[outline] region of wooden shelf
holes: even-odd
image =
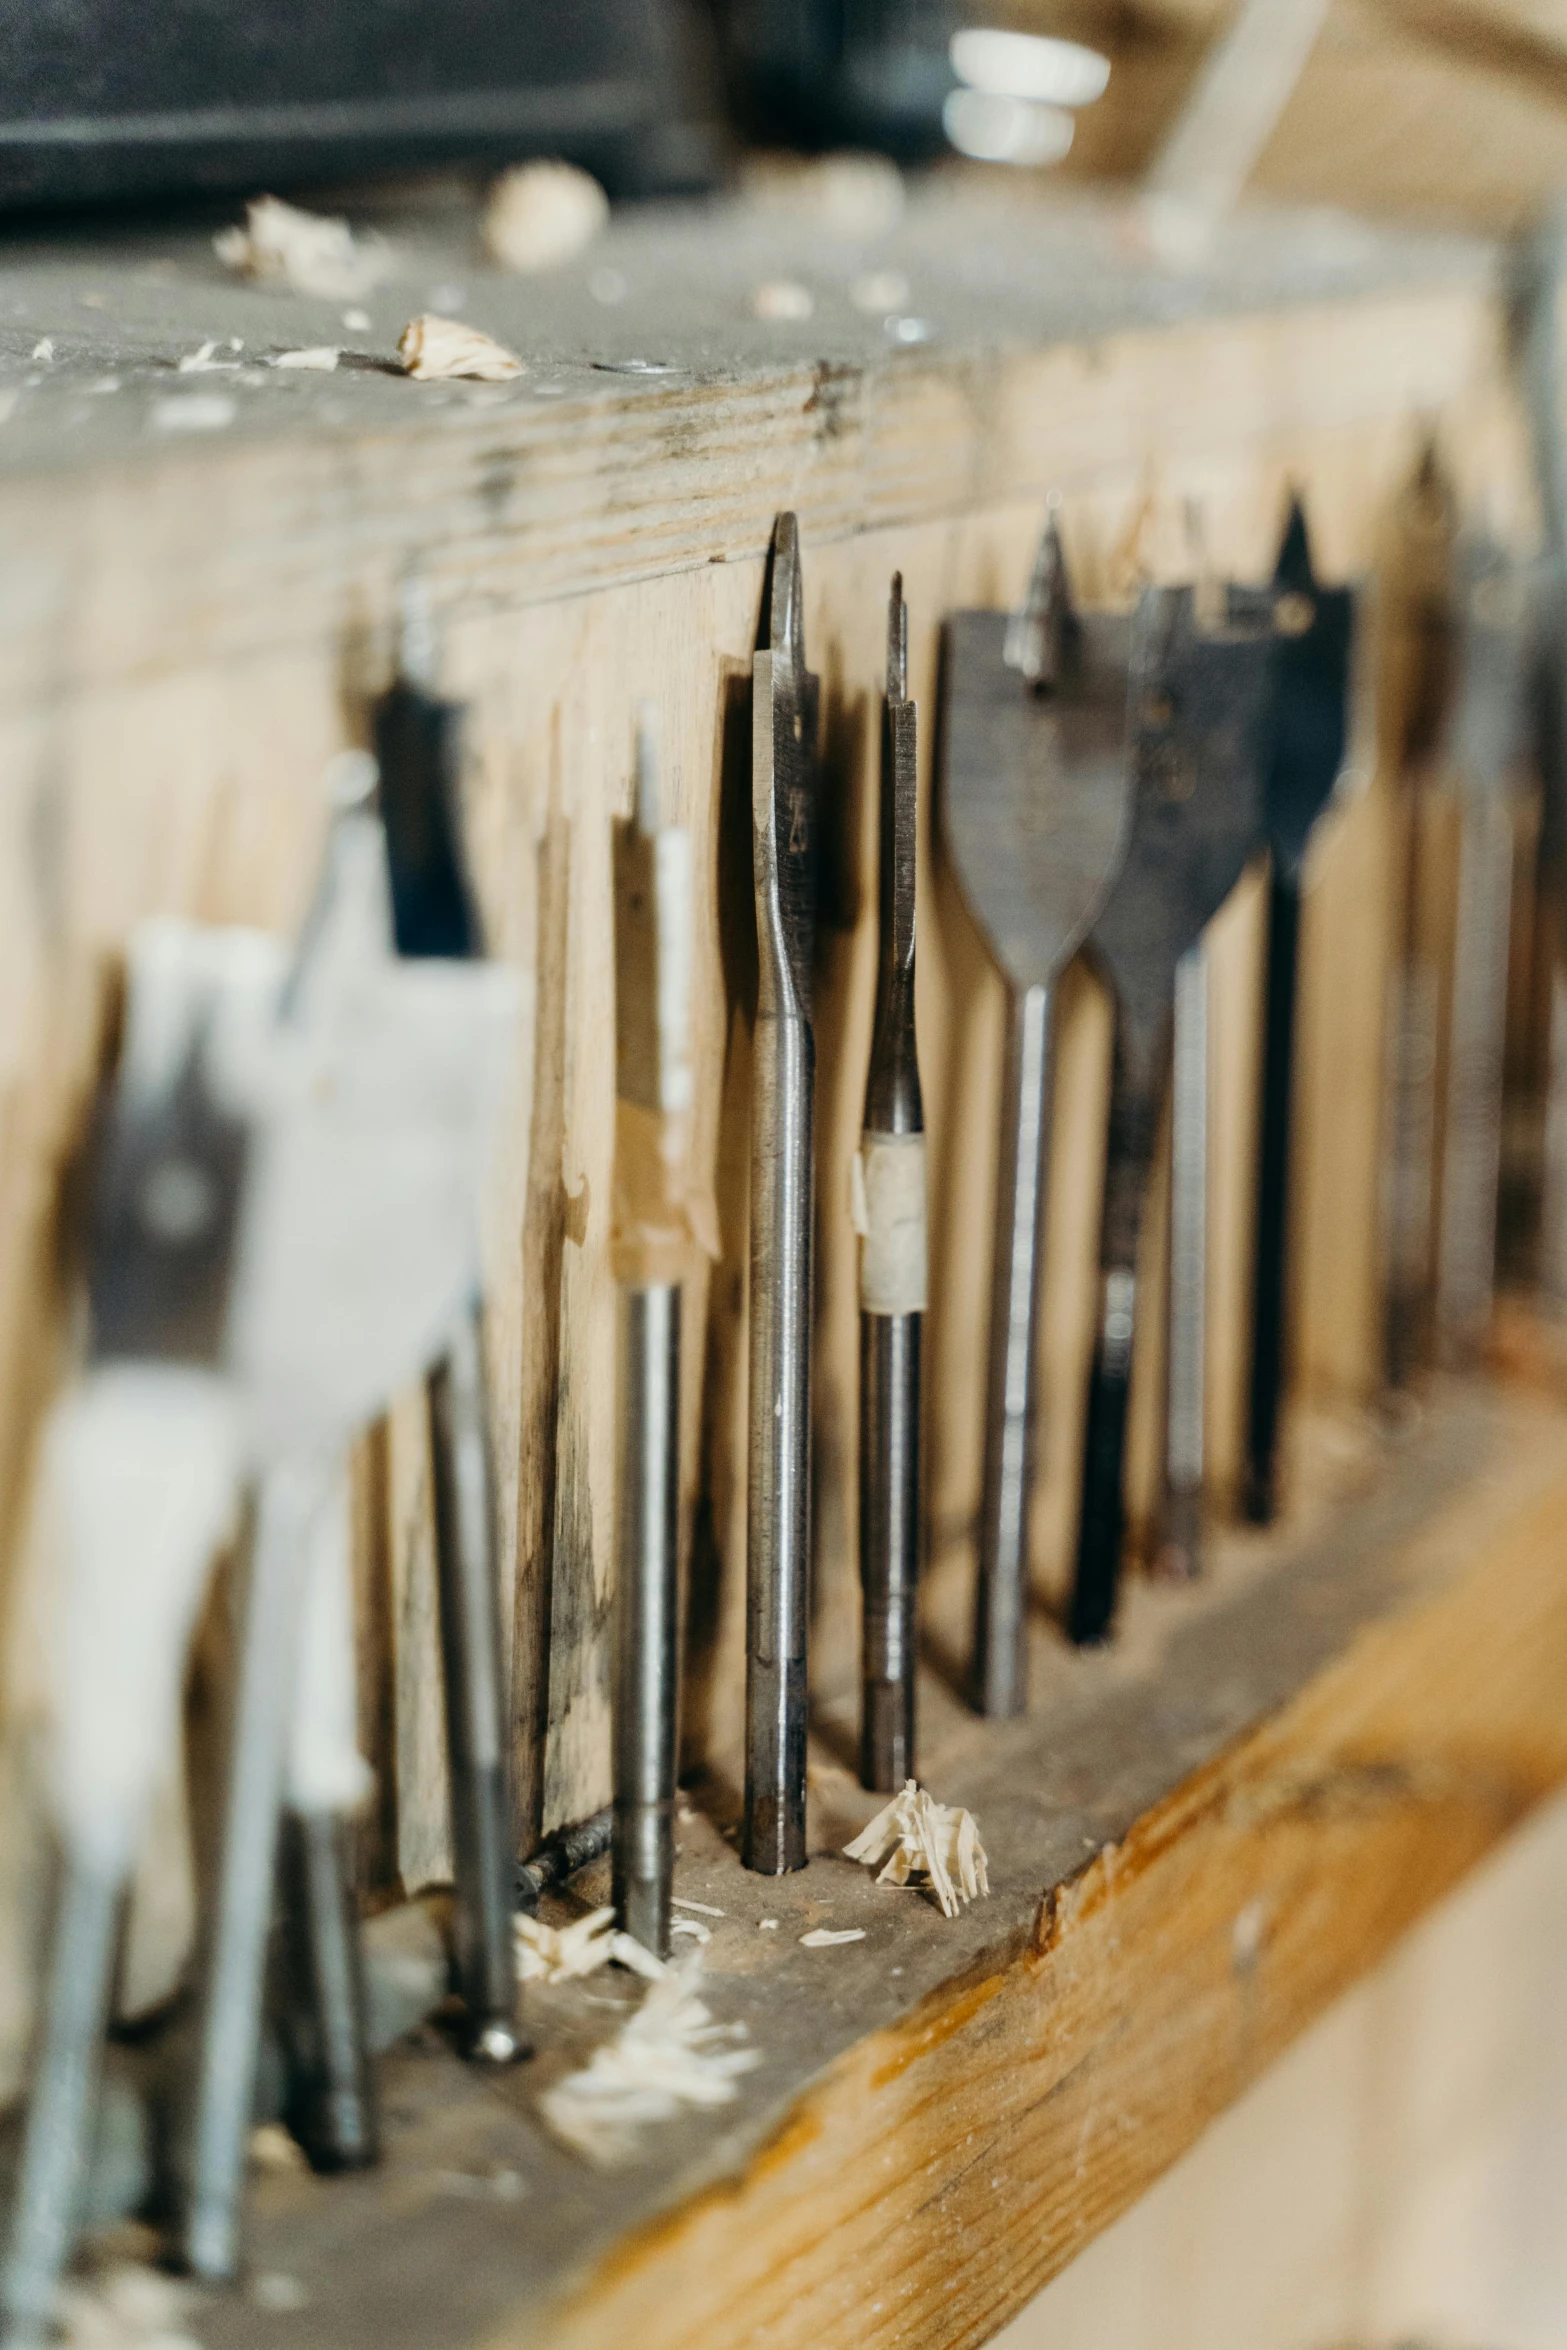
[[[715,2011],[747,2025],[764,2059],[734,2108],[651,2142],[646,2163],[603,2178],[553,2148],[531,2117],[537,2090],[604,2036],[606,1982],[536,1994],[534,2063],[501,2082],[467,2072],[431,2037],[385,2064],[388,2160],[364,2179],[257,2180],[254,2273],[294,2279],[296,2309],[214,2296],[192,2321],[210,2350],[920,2350],[980,2342],[1567,1770],[1567,1409],[1527,1367],[1510,1384],[1436,1386],[1396,1443],[1362,1419],[1380,1376],[1378,1158],[1391,907],[1401,902],[1394,777],[1381,765],[1369,694],[1350,789],[1323,828],[1310,870],[1300,1010],[1295,1296],[1298,1495],[1290,1528],[1218,1540],[1211,1579],[1187,1595],[1136,1585],[1111,1655],[1069,1655],[1042,1614],[1030,1720],[1001,1730],[976,1723],[939,1667],[964,1649],[978,1477],[1001,992],[931,824],[931,750],[944,611],[1020,591],[1044,499],[1062,493],[1064,532],[1087,600],[1126,592],[1126,548],[1169,577],[1190,562],[1182,514],[1199,500],[1215,566],[1260,578],[1289,484],[1305,489],[1324,577],[1371,569],[1388,503],[1434,419],[1464,498],[1520,535],[1531,510],[1493,255],[1291,218],[1240,223],[1209,266],[1162,277],[1103,205],[916,205],[870,257],[905,274],[930,339],[901,343],[848,297],[867,260],[809,226],[735,212],[617,219],[593,264],[621,272],[619,305],[591,297],[587,270],[520,285],[475,262],[468,218],[390,221],[397,273],[369,303],[373,329],[336,376],[253,365],[272,348],[352,340],[340,310],[224,280],[203,237],[140,229],[110,249],[41,233],[0,256],[0,1546],[18,1646],[1,1756],[9,1943],[0,1940],[0,2084],[20,2080],[39,1790],[26,1768],[28,1578],[45,1571],[26,1508],[41,1414],[65,1359],[56,1245],[61,1180],[92,1101],[118,958],[137,921],[157,912],[288,929],[299,918],[319,855],[327,759],[386,680],[397,579],[412,561],[431,583],[444,643],[444,685],[469,705],[468,826],[490,944],[532,983],[487,1272],[517,1794],[526,1839],[605,1801],[616,1293],[608,1261],[612,1056],[608,841],[629,800],[633,711],[657,699],[671,818],[693,829],[698,1151],[711,1154],[723,1251],[686,1292],[683,1523],[690,1534],[682,1893],[726,1912],[705,1955]],[[744,1875],[726,1835],[742,1684],[750,905],[744,705],[766,544],[778,508],[800,512],[810,657],[824,675],[828,882],[817,975],[817,1318],[812,1863],[772,1884]],[[925,1358],[930,1546],[921,1776],[978,1815],[995,1893],[959,1921],[880,1889],[838,1855],[870,1810],[845,1766],[858,1634],[853,1425],[859,1359],[847,1164],[858,1139],[874,980],[876,688],[890,571],[901,568],[911,611],[911,685],[920,700],[920,1038],[932,1168],[932,1309]],[[450,1872],[422,1406],[396,1403],[357,1461],[358,1572],[366,1746],[381,1776],[370,1870],[378,1901],[439,1884]],[[1031,1549],[1036,1591],[1057,1586],[1069,1548],[1089,1338],[1109,1023],[1080,967],[1061,994],[1040,1392],[1047,1434]],[[1208,1464],[1218,1505],[1241,1457],[1260,944],[1256,875],[1214,924]],[[531,371],[512,386],[415,387],[391,370],[403,320],[459,284],[459,308],[515,346]],[[143,1871],[130,1948],[145,2004],[177,1978],[193,1919],[182,1793],[171,1789]],[[1143,1317],[1129,1462],[1134,1529],[1155,1484],[1157,1317]],[[816,289],[814,317],[785,329],[753,318],[760,278],[799,275]],[[246,346],[234,376],[176,371],[202,341]],[[808,1928],[864,1925],[863,1942],[808,1951]]]
[[[544,2350],[771,2350],[979,2344],[1147,2186],[1319,2011],[1386,1952],[1400,1932],[1567,1775],[1566,1412],[1527,1388],[1453,1385],[1434,1390],[1404,1435],[1341,1453],[1340,1492],[1292,1534],[1221,1539],[1212,1579],[1186,1595],[1135,1586],[1118,1651],[1074,1658],[1038,1624],[1031,1716],[1006,1730],[981,1729],[937,1677],[924,1684],[930,1785],[977,1812],[991,1858],[993,1897],[948,1925],[925,1898],[878,1888],[837,1849],[873,1806],[832,1758],[832,1723],[814,1747],[810,1867],[782,1882],[747,1877],[725,1840],[722,1789],[683,1824],[679,1892],[725,1911],[704,1954],[706,1995],[717,2016],[746,2023],[765,2059],[729,2113],[650,2132],[643,2161],[599,2176],[551,2144],[529,2112],[538,2089],[606,2032],[606,1977],[531,1995],[540,2055],[499,2084],[479,2080],[433,2043],[399,2051],[386,2063],[387,2163],[365,2180],[258,2179],[251,2232],[255,2269],[295,2278],[308,2300],[288,2321],[298,2350]],[[279,2321],[239,2300],[212,2300],[194,2321],[210,2350],[272,2341]],[[797,1937],[819,1923],[866,1928],[863,1943],[806,1951]],[[520,2200],[488,2190],[496,2169],[526,2181]]]

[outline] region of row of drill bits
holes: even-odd
[[[225,1785],[197,1967],[193,2051],[169,2127],[171,2247],[203,2277],[233,2275],[249,2135],[269,2011],[279,2015],[286,2120],[322,2169],[372,2161],[378,2145],[350,1827],[366,1768],[356,1753],[345,1451],[415,1369],[425,1379],[456,1876],[454,1983],[474,2059],[502,2064],[521,2054],[512,1913],[536,1886],[606,1843],[626,1929],[668,1955],[679,1717],[681,1306],[684,1281],[712,1244],[712,1207],[693,1161],[691,835],[666,819],[651,713],[639,724],[633,812],[615,833],[616,1141],[611,1261],[621,1290],[613,1808],[532,1877],[518,1876],[475,1219],[470,1201],[483,1075],[509,1009],[462,859],[460,706],[441,697],[433,629],[415,584],[403,612],[398,674],[337,776],[327,855],[297,951],[282,961],[249,933],[167,934],[134,956],[121,1070],[104,1102],[88,1217],[88,1371],[57,1441],[74,1496],[80,1690],[121,1666],[149,1724],[168,1726],[230,1488],[244,1489],[235,1598],[239,1634]],[[1291,1108],[1304,860],[1344,764],[1363,596],[1316,578],[1303,508],[1293,505],[1268,584],[1146,588],[1130,612],[1081,609],[1052,513],[1021,608],[945,619],[937,765],[943,847],[1008,987],[973,1646],[974,1696],[992,1716],[1025,1706],[1040,1257],[1050,1168],[1054,1005],[1063,973],[1085,952],[1113,1006],[1103,1210],[1069,1633],[1095,1643],[1111,1632],[1125,1533],[1126,1432],[1141,1261],[1166,1100],[1171,1100],[1170,1320],[1165,1555],[1195,1572],[1201,1547],[1208,1032],[1202,934],[1259,855],[1268,860],[1246,1507],[1266,1521],[1276,1504],[1286,1346]],[[1439,1187],[1431,1175],[1430,980],[1406,922],[1393,1023],[1387,1363],[1395,1385],[1418,1360],[1434,1260],[1437,1315],[1456,1352],[1473,1347],[1490,1301],[1499,1178],[1508,922],[1521,775],[1544,781],[1546,879],[1560,821],[1559,561],[1529,570],[1466,540],[1452,557],[1451,500],[1430,460],[1414,486],[1433,559],[1406,600],[1414,714],[1400,756],[1412,777],[1443,764],[1464,778],[1447,1151]],[[804,583],[796,518],[783,515],[771,547],[751,696],[751,815],[757,944],[749,1267],[745,1860],[768,1874],[806,1861],[814,1047],[811,1033],[822,827],[819,688],[804,643]],[[889,599],[879,802],[880,945],[853,1219],[860,1236],[861,1765],[865,1784],[893,1790],[916,1771],[916,1614],[923,1539],[920,1366],[928,1292],[926,1152],[915,1020],[916,710],[909,691],[908,612],[895,578]],[[104,1746],[61,1695],[58,1824],[66,1857],[49,1992],[0,2297],[7,2342],[46,2339],[88,2141],[124,1891],[151,1767],[103,1769]],[[118,1585],[149,1626],[136,1673],[113,1655],[124,1612],[101,1604],[134,1518],[148,1557]],[[398,1141],[452,1129],[444,1190],[400,1186]],[[359,1265],[352,1295],[322,1278],[343,1255]]]

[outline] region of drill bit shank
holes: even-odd
[[[1145,1197],[1156,1148],[1178,964],[1235,884],[1258,835],[1262,735],[1270,643],[1259,632],[1205,632],[1198,627],[1190,589],[1148,591],[1138,608],[1134,665],[1135,808],[1125,864],[1093,931],[1092,949],[1113,993],[1114,1028],[1105,1184],[1099,1255],[1099,1304],[1085,1435],[1077,1565],[1069,1613],[1069,1633],[1078,1643],[1103,1639],[1112,1623],[1124,1527],[1123,1470],[1137,1303],[1137,1262]]]
[[[914,975],[915,935],[916,710],[907,693],[907,614],[899,576],[892,585],[883,727],[880,829],[880,966],[857,1184],[861,1236],[860,1564],[863,1602],[861,1776],[866,1787],[892,1792],[914,1775],[915,1634],[920,1535],[920,1351],[927,1278],[924,1126],[915,1035]]]

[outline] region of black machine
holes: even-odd
[[[157,0],[142,8],[117,0],[10,0],[0,41],[0,208],[55,206],[194,193],[233,193],[419,170],[457,161],[500,163],[539,155],[562,156],[591,170],[614,195],[696,187],[712,179],[720,147],[709,25],[695,0],[359,0]]]

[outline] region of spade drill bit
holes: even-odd
[[[124,1894],[151,1795],[174,1735],[187,1641],[214,1548],[230,1515],[239,1459],[234,1416],[218,1375],[249,1132],[209,1079],[207,1025],[225,976],[217,966],[182,968],[144,934],[130,954],[125,1045],[119,1073],[99,1115],[92,1157],[86,1255],[90,1340],[86,1377],[56,1405],[44,1443],[44,1474],[57,1500],[64,1541],[52,1602],[59,1612],[50,1697],[49,1799],[62,1859],[40,2028],[0,2289],[0,2336],[11,2350],[29,2350],[55,2337],[55,2289],[71,2247],[96,2116],[99,2071]]]
[[[476,2059],[502,2064],[528,2052],[517,2022],[517,1981],[512,1919],[512,1881],[516,1858],[510,1803],[494,1490],[481,1301],[475,1292],[427,1386],[456,1886],[456,1984],[467,2014],[466,2049]],[[483,954],[480,923],[463,857],[459,794],[463,709],[436,692],[437,646],[422,581],[416,575],[404,583],[397,675],[373,714],[397,953],[404,957],[472,960]]]
[[[1304,510],[1298,499],[1292,503],[1270,589],[1229,591],[1231,619],[1272,626],[1273,653],[1262,818],[1270,858],[1254,1240],[1253,1307],[1245,1498],[1248,1515],[1260,1523],[1271,1521],[1276,1507],[1279,1422],[1285,1366],[1286,1281],[1295,1023],[1303,867],[1311,833],[1337,782],[1345,751],[1354,615],[1352,591],[1322,588],[1315,578]]]
[[[1104,1197],[1099,1254],[1099,1307],[1086,1423],[1078,1552],[1068,1620],[1069,1635],[1080,1644],[1105,1638],[1113,1620],[1124,1524],[1123,1477],[1126,1421],[1135,1333],[1138,1246],[1169,1055],[1173,997],[1177,966],[1236,883],[1260,832],[1259,790],[1270,644],[1257,630],[1205,632],[1197,626],[1192,590],[1148,590],[1138,606],[1133,676],[1135,804],[1125,863],[1092,930],[1091,950],[1112,991],[1114,1027]]]
[[[802,582],[796,517],[784,512],[775,525],[762,645],[753,663],[752,815],[759,974],[755,1037],[751,1193],[745,1864],[774,1875],[805,1863],[809,1497],[809,1373],[814,1045],[810,1021],[816,885],[818,678],[805,668]]]
[[[678,1714],[678,1549],[681,1283],[692,1252],[689,1168],[692,1083],[690,1032],[691,837],[687,830],[659,824],[658,783],[650,714],[644,711],[638,727],[636,808],[630,821],[617,827],[614,851],[616,919],[616,1129],[612,1263],[622,1289],[618,1573],[613,1734],[614,1826],[613,1897],[624,1929],[658,1957],[670,1948]]]
[[[861,1146],[855,1163],[856,1222],[861,1233],[860,1566],[863,1599],[861,1775],[865,1787],[892,1792],[914,1775],[915,1645],[921,1514],[919,1421],[921,1332],[928,1286],[925,1143],[915,1028],[915,931],[916,709],[907,692],[907,614],[900,575],[892,583],[882,744],[880,832],[880,964]]]
[[[1130,801],[1127,719],[1131,624],[1123,615],[1078,612],[1072,602],[1061,541],[1053,515],[1043,535],[1025,603],[1016,613],[958,612],[946,624],[941,756],[943,829],[966,899],[1009,986],[998,1167],[973,1671],[975,1702],[991,1716],[1019,1714],[1026,1703],[1026,1618],[1038,1269],[1044,1226],[1051,1083],[1052,1001],[1056,982],[1088,931],[1122,858]]]
[[[231,2277],[239,2263],[241,2203],[259,2043],[260,2002],[291,1721],[298,1725],[297,1684],[310,1553],[347,1444],[404,1380],[429,1368],[431,1333],[447,1325],[471,1285],[483,1151],[514,1046],[517,986],[504,968],[475,967],[439,973],[395,953],[385,828],[372,806],[376,766],[363,754],[344,754],[321,880],[296,953],[277,979],[238,1065],[258,1105],[255,1179],[247,1184],[226,1352],[259,1485],[256,1534],[250,1553],[219,1861],[203,1937],[199,2036],[177,2154],[175,2236],[183,2263],[205,2277]],[[319,1974],[319,1994],[345,2000],[329,2022],[333,2043],[359,2029],[341,1968]],[[350,1934],[358,1923],[345,1897],[341,1915]]]

